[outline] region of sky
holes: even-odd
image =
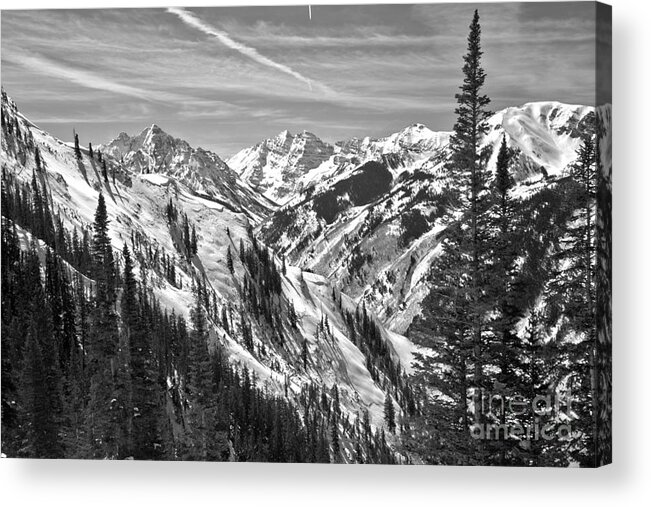
[[[98,144],[108,142],[124,130],[133,136],[154,123],[170,134],[226,157],[286,129],[293,133],[307,130],[330,142],[353,137],[382,137],[417,122],[436,130],[451,130],[454,123],[455,94],[462,82],[462,58],[466,50],[468,29],[475,7],[479,10],[482,33],[483,65],[487,75],[485,90],[495,111],[533,101],[553,100],[573,104],[594,104],[595,70],[595,11],[594,2],[543,3],[352,5],[317,5],[307,6],[2,11],[1,27],[2,86],[29,119],[61,139],[71,140],[74,127],[83,139]]]

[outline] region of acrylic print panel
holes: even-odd
[[[2,13],[2,451],[5,457],[112,459],[594,467],[611,462],[611,172],[610,7],[592,2],[559,3],[429,4],[6,11]]]

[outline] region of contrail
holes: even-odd
[[[168,8],[167,12],[174,14],[188,25],[197,29],[208,35],[212,36],[226,46],[239,52],[254,61],[260,64],[277,70],[291,76],[307,85],[312,91],[312,83],[310,79],[295,71],[286,65],[278,63],[265,56],[260,54],[256,49],[245,45],[232,39],[229,34],[205,23],[192,13],[182,8]],[[326,86],[320,84],[320,88],[327,90]]]

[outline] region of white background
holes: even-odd
[[[650,167],[649,107],[651,48],[648,2],[640,0],[610,0],[613,6],[614,156],[614,429],[614,465],[596,470],[523,469],[333,465],[106,462],[23,460],[0,460],[0,501],[5,506],[34,505],[191,505],[220,504],[273,506],[278,505],[420,505],[553,506],[651,505],[651,436],[649,410],[651,384],[645,374],[651,368],[649,280],[650,249],[649,240]],[[166,6],[164,1],[115,2],[110,0],[62,1],[0,0],[1,9]],[[177,6],[306,3],[305,1],[242,0],[226,2],[193,0],[171,0]]]

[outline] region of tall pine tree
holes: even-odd
[[[480,150],[482,138],[488,130],[487,123],[489,98],[482,93],[486,75],[481,65],[481,28],[476,10],[471,23],[463,69],[463,83],[455,97],[458,105],[455,111],[457,117],[450,143],[451,155],[447,165],[449,183],[445,192],[450,198],[452,213],[442,240],[442,250],[429,275],[432,288],[424,301],[423,316],[417,326],[422,342],[435,350],[435,357],[424,357],[420,376],[427,389],[434,387],[444,395],[435,401],[427,401],[422,422],[429,437],[422,450],[430,461],[454,464],[471,464],[483,460],[478,453],[482,447],[472,439],[469,429],[471,422],[469,396],[478,394],[485,386],[483,361],[487,329],[485,319],[491,305],[487,292],[489,217],[490,198],[487,188],[488,176],[486,168],[487,156]]]
[[[114,257],[108,231],[108,216],[103,195],[100,193],[95,215],[93,243],[92,242],[93,270],[96,285],[95,296],[95,308],[92,313],[90,364],[90,396],[88,413],[91,442],[96,458],[113,458],[124,457],[125,443],[121,438],[124,408],[122,396],[119,396],[117,382],[119,364],[118,357],[119,339],[116,314],[114,307],[116,297]]]
[[[142,312],[137,296],[137,286],[133,271],[133,263],[129,249],[125,243],[123,250],[124,268],[122,306],[122,317],[125,324],[129,349],[131,386],[132,446],[132,454],[135,459],[155,459],[158,455],[159,442],[157,418],[161,416],[160,409],[159,396],[152,348],[149,335],[143,321]]]

